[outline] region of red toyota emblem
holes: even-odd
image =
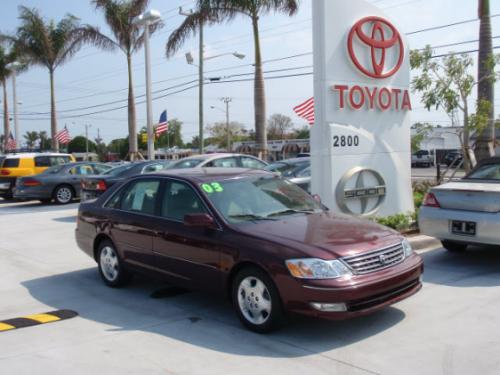
[[[372,78],[381,79],[389,77],[393,75],[398,71],[402,64],[404,56],[404,45],[400,34],[396,28],[388,21],[380,17],[370,16],[359,20],[352,28],[348,37],[348,51],[351,59],[355,66],[364,74]],[[361,50],[354,47],[355,40],[360,41],[370,53],[371,59],[371,67],[369,66],[369,60],[365,59],[365,64],[357,55]],[[398,57],[394,59],[389,68],[386,68],[387,50],[394,50]],[[366,34],[364,30],[370,30],[372,34]]]

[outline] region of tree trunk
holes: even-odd
[[[128,77],[128,81],[129,85],[128,90],[128,119],[129,141],[129,157],[131,161],[138,159],[138,149],[136,125],[136,118],[135,101],[133,85],[132,70],[132,66],[131,55],[129,54],[127,55]]]
[[[253,31],[255,50],[255,67],[254,90],[255,127],[257,152],[262,158],[267,159],[267,141],[266,118],[266,111],[265,88],[262,66],[262,60],[260,46],[258,16],[254,15],[252,18]]]
[[[482,101],[488,101],[490,104],[488,114],[488,126],[482,130],[477,139],[475,149],[475,153],[477,161],[493,156],[489,149],[494,149],[496,134],[494,116],[494,80],[486,78],[494,74],[493,70],[489,62],[493,56],[492,41],[492,37],[489,0],[479,0],[479,16],[480,20],[479,41],[478,72],[478,104]]]
[[[51,146],[53,151],[59,152],[59,143],[56,139],[57,129],[56,106],[55,99],[54,74],[54,70],[50,68],[49,72],[50,78],[51,103]]]
[[[6,84],[6,79],[2,80],[3,94],[3,100],[4,106],[3,104],[4,120],[4,145],[3,149],[6,150],[8,139],[9,141],[10,133],[10,126],[9,117],[8,104],[8,100]]]
[[[469,172],[471,167],[469,153],[469,140],[470,136],[469,127],[469,116],[468,105],[466,101],[464,101],[464,119],[463,142],[463,167],[467,173],[468,172]]]

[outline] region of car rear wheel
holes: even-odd
[[[131,280],[131,275],[123,268],[121,260],[114,246],[111,241],[105,240],[100,243],[97,256],[99,272],[105,284],[111,287],[121,287]]]
[[[462,252],[466,251],[467,247],[467,244],[460,243],[452,241],[446,240],[442,240],[441,242],[443,247],[447,250],[451,252]]]
[[[234,307],[241,322],[249,329],[255,332],[262,333],[267,333],[277,328],[284,323],[284,315],[279,294],[273,282],[265,272],[255,267],[249,267],[240,271],[234,279],[232,290],[232,298]]]
[[[66,204],[70,203],[73,199],[74,198],[74,194],[73,189],[69,186],[65,185],[61,185],[56,188],[54,192],[54,198],[57,204]]]

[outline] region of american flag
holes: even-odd
[[[62,144],[66,144],[70,142],[71,138],[68,130],[66,126],[64,128],[55,135],[55,139],[60,143]]]
[[[16,149],[17,148],[17,144],[15,139],[14,138],[12,134],[12,132],[11,131],[7,140],[6,146],[6,150],[12,151]]]
[[[159,122],[155,130],[155,133],[158,138],[160,135],[168,130],[168,127],[167,112],[166,110],[161,113],[161,114]]]
[[[293,108],[294,112],[300,117],[305,119],[308,121],[309,125],[313,125],[315,121],[314,112],[314,97],[311,97],[311,98],[304,102]]]

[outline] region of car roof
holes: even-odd
[[[205,154],[195,155],[180,159],[174,162],[178,162],[186,160],[207,160],[220,158],[224,157],[239,156],[247,156],[254,157],[250,155],[246,155],[235,153],[214,153],[210,154]]]
[[[301,157],[299,158],[293,158],[281,160],[276,160],[278,161],[271,162],[271,164],[276,164],[280,163],[289,164],[298,164],[310,162],[310,157]]]
[[[12,154],[9,154],[5,155],[6,159],[15,158],[28,158],[42,156],[70,156],[70,154],[64,153],[16,153]]]
[[[218,180],[226,180],[236,178],[240,178],[256,176],[272,176],[277,174],[263,170],[242,168],[222,168],[210,167],[211,168],[176,169],[159,171],[152,174],[148,174],[147,177],[155,176],[174,177],[178,177],[195,182],[202,182]]]

